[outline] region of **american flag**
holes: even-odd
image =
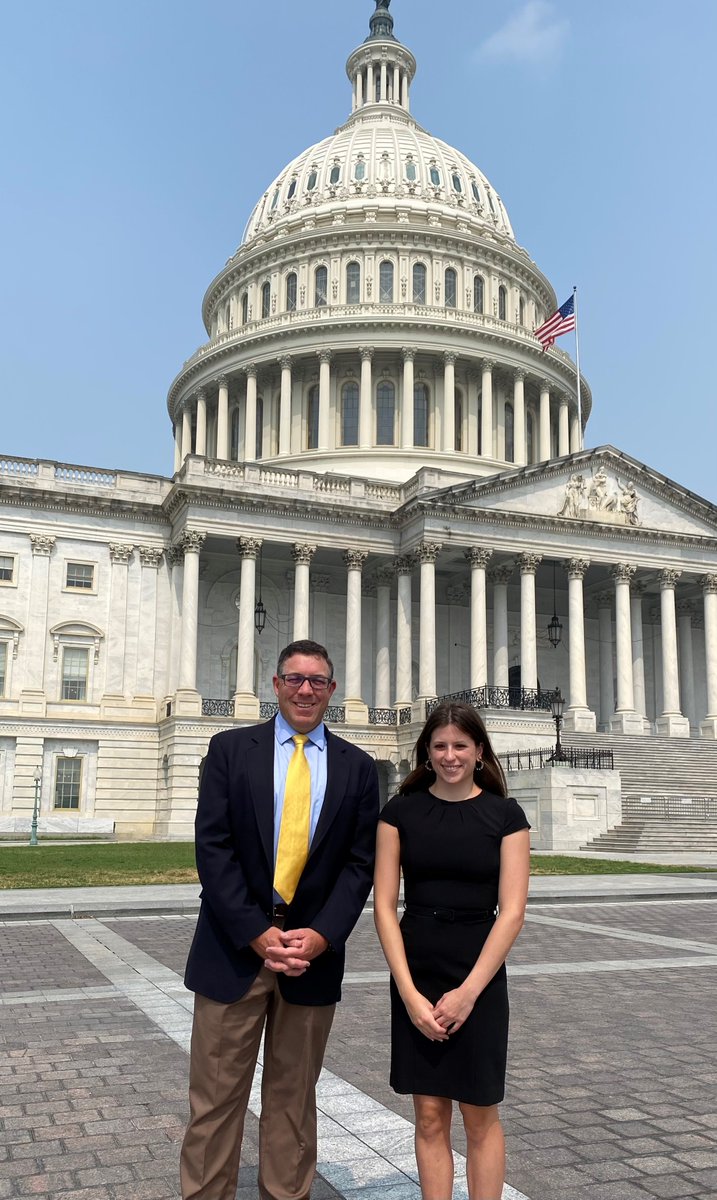
[[[550,316],[546,322],[534,331],[534,335],[541,343],[544,351],[552,345],[557,337],[574,330],[576,326],[575,315],[575,298],[572,294],[567,301]]]

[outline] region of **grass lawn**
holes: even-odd
[[[153,884],[162,883],[192,883],[197,881],[193,843],[156,843],[53,845],[0,847],[0,888],[38,888]],[[562,855],[541,855],[532,859],[532,874],[537,875],[592,875],[641,873],[650,874],[672,874],[686,872],[704,872],[706,868],[665,866],[621,861],[581,859]]]

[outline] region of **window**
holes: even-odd
[[[278,204],[280,194],[280,190],[281,189],[277,188],[274,193],[272,200],[270,211],[274,211]]]
[[[242,324],[246,324],[248,320],[248,294],[246,293],[242,296],[241,303],[241,312]]]
[[[415,183],[417,180],[417,168],[415,162],[409,159],[406,163],[405,172],[406,180],[410,183]]]
[[[326,266],[321,266],[316,269],[315,276],[315,306],[326,306],[328,299],[328,272]]]
[[[435,187],[441,187],[441,177],[439,169],[434,165],[429,168],[429,176],[431,184]]]
[[[505,404],[505,454],[504,456],[506,461],[513,462],[515,457],[514,452],[514,412],[512,404]]]
[[[56,763],[54,798],[54,808],[75,810],[79,809],[82,759],[78,757],[72,757],[58,756]]]
[[[346,303],[351,304],[360,303],[361,295],[361,271],[359,263],[354,262],[347,264],[346,273]]]
[[[87,701],[87,685],[89,665],[89,652],[87,648],[66,646],[63,651],[62,668],[61,699],[71,701]]]
[[[0,554],[0,583],[8,583],[12,584],[14,581],[15,563],[15,559],[13,555],[4,555]]]
[[[287,311],[296,311],[297,303],[297,276],[294,272],[288,275],[286,282],[286,307]]]
[[[422,305],[426,303],[427,279],[427,273],[426,266],[421,263],[416,263],[413,268],[412,289],[413,303]]]
[[[457,283],[457,273],[452,267],[445,270],[445,307],[456,307]]]
[[[270,316],[271,298],[271,287],[270,282],[266,281],[261,288],[261,312],[262,318],[266,318]]]
[[[354,178],[357,182],[361,182],[365,179],[366,171],[366,166],[363,159],[359,158],[355,165],[354,172]]]
[[[287,199],[290,200],[294,197],[297,187],[297,181],[295,177],[291,182],[288,189],[287,195]]]
[[[393,263],[384,260],[380,265],[379,272],[379,299],[381,303],[392,303],[394,292],[394,270]]]
[[[471,182],[471,188],[474,200],[479,204],[481,203],[481,198],[479,189],[477,183],[474,181]]]
[[[0,642],[0,697],[5,696],[7,676],[8,652],[8,642]]]
[[[474,312],[480,313],[484,313],[484,281],[482,276],[476,275],[474,279],[473,294],[473,304]]]
[[[308,395],[307,412],[307,447],[309,450],[318,448],[319,412],[319,389],[316,384],[310,388]]]
[[[487,194],[488,198],[489,206],[493,215],[496,216],[496,211],[491,192],[488,189]]]
[[[536,443],[535,434],[535,417],[532,411],[529,410],[527,414],[527,437],[526,441],[527,457],[527,461],[529,464],[536,461],[535,447]]]
[[[90,564],[69,562],[68,561],[66,571],[66,581],[65,585],[67,589],[92,591],[94,586],[94,566]]]
[[[256,432],[255,455],[256,459],[261,459],[263,450],[264,414],[264,402],[262,396],[257,396]]]
[[[343,446],[358,446],[359,402],[359,388],[356,382],[345,384],[342,389],[341,398],[341,442]]]
[[[334,164],[330,171],[329,177],[329,181],[331,185],[335,185],[339,183],[341,175],[341,168],[339,164]]]
[[[461,194],[463,190],[462,183],[460,177],[457,173],[453,173],[451,178],[453,188],[456,193]]]
[[[498,297],[498,315],[499,319],[505,321],[507,318],[507,292],[505,287],[502,284],[499,288]]]
[[[240,415],[239,408],[235,407],[232,411],[231,418],[230,445],[230,459],[233,461],[238,461],[239,457]]]
[[[462,452],[463,448],[463,400],[462,393],[457,389],[454,398],[454,447],[457,452]]]
[[[316,170],[313,168],[308,177],[307,184],[307,191],[311,192],[316,189],[318,176]]]
[[[414,445],[418,447],[428,447],[429,443],[429,393],[427,385],[423,383],[416,383],[414,387]]]
[[[525,322],[525,305],[524,298],[521,296],[519,299],[518,320],[519,324],[523,326]]]
[[[394,445],[395,405],[395,385],[388,380],[379,384],[377,390],[377,432],[376,441],[377,445]]]

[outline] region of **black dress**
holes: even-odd
[[[494,910],[497,906],[501,840],[505,835],[531,827],[517,802],[485,791],[465,801],[443,801],[426,791],[394,796],[383,809],[379,818],[398,829],[406,906],[439,911],[439,916],[403,914],[400,925],[411,976],[418,991],[435,1004],[445,992],[461,985],[475,964],[494,919],[466,920],[460,910]],[[481,994],[465,1024],[445,1042],[432,1042],[412,1024],[392,978],[391,983],[391,1087],[398,1093],[440,1096],[479,1106],[497,1104],[504,1096],[509,1012],[506,975],[504,964]]]

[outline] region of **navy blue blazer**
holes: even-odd
[[[201,781],[195,827],[197,867],[202,887],[199,917],[186,968],[185,983],[189,989],[222,1003],[234,1003],[248,991],[263,962],[248,944],[271,925],[273,889],[274,720],[263,724],[222,732],[211,738]],[[288,1002],[304,1005],[329,1005],[339,1000],[344,966],[344,945],[362,910],[371,887],[379,806],[377,769],[372,759],[362,750],[327,731],[327,785],[323,805],[306,864],[285,920],[285,928],[312,927],[326,938],[331,948],[315,959],[301,977],[278,976],[281,993]]]

